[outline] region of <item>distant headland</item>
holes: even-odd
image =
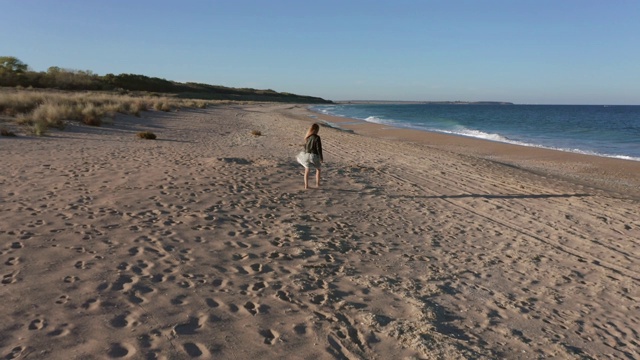
[[[341,104],[418,104],[441,105],[515,105],[511,102],[495,101],[391,101],[369,100],[349,100],[347,101],[334,101],[334,103]]]

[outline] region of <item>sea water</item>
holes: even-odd
[[[334,104],[313,106],[312,110],[324,114],[361,120],[395,127],[451,134],[534,147],[539,147],[584,154],[640,161],[640,106],[566,105],[516,105],[440,104]]]

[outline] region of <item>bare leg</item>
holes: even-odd
[[[321,172],[320,168],[317,168],[316,171],[316,187],[320,188],[320,180]]]
[[[308,189],[308,180],[310,169],[307,167],[305,167],[304,178],[304,189]]]

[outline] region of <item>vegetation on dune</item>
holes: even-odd
[[[30,127],[32,132],[37,135],[44,135],[49,128],[63,129],[69,121],[73,121],[93,126],[99,126],[105,121],[114,118],[117,113],[140,116],[140,112],[150,109],[157,109],[163,111],[170,111],[182,108],[206,108],[208,104],[213,104],[217,102],[210,101],[143,95],[121,95],[103,92],[79,92],[5,89],[0,89],[0,115],[12,116],[16,118],[17,123]]]
[[[152,109],[167,112],[185,108],[205,108],[209,105],[232,101],[254,101],[316,103],[324,103],[329,102],[320,98],[277,92],[270,90],[240,89],[194,83],[180,83],[142,75],[127,74],[98,76],[90,71],[70,70],[52,66],[45,72],[30,71],[28,65],[13,56],[0,56],[0,115],[14,117],[18,123],[29,127],[30,131],[37,135],[44,135],[50,128],[63,129],[71,121],[93,126],[101,126],[103,122],[114,118],[117,113],[140,116],[140,112]]]
[[[49,67],[46,72],[40,72],[30,71],[27,65],[15,57],[7,56],[0,56],[0,86],[11,87],[53,88],[63,90],[93,90],[126,92],[137,91],[173,94],[181,98],[213,100],[261,101],[307,103],[329,103],[331,102],[317,97],[305,96],[287,93],[280,93],[273,90],[260,90],[249,88],[233,88],[221,86],[196,83],[180,83],[159,78],[133,74],[109,74],[101,76],[88,71],[64,69],[56,66]]]
[[[154,140],[157,138],[155,134],[151,132],[147,131],[145,132],[140,132],[136,135],[140,138],[143,139]]]

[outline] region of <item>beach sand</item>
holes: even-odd
[[[146,111],[141,118],[118,116],[113,125],[98,128],[74,125],[45,137],[0,138],[3,170],[0,174],[0,357],[4,359],[468,359],[635,359],[640,358],[640,162],[600,158],[385,127],[315,114],[300,105],[253,104],[166,113]],[[328,121],[341,128],[321,127],[325,159],[322,188],[303,190],[302,168],[294,158],[312,121]],[[138,131],[153,131],[159,140],[137,139]]]

